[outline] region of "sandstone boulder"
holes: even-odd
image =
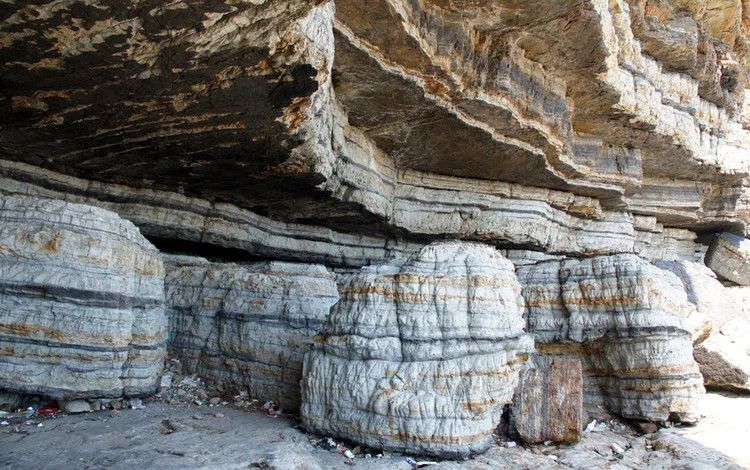
[[[302,421],[307,430],[348,439],[370,446],[404,452],[458,457],[485,451],[491,443],[493,431],[499,422],[503,405],[511,401],[520,369],[532,347],[531,338],[523,332],[523,302],[512,264],[493,248],[485,245],[456,242],[430,244],[407,260],[380,266],[367,267],[343,279],[340,290],[341,300],[333,309],[312,352],[306,356],[302,384]]]
[[[692,338],[688,318],[695,314],[695,308],[688,302],[685,292],[667,279],[672,275],[633,255],[617,255],[544,262],[519,268],[518,273],[526,302],[528,331],[535,335],[538,350],[545,354],[581,358],[584,370],[584,401],[590,404],[601,402],[611,411],[627,418],[654,421],[674,419],[690,422],[698,420],[697,402],[703,391],[702,379],[692,355]]]
[[[723,278],[739,285],[750,286],[750,240],[730,233],[722,233],[714,239],[706,255],[705,260],[706,265],[717,274]]]
[[[165,352],[164,271],[160,254],[139,232],[133,224],[106,210],[50,199],[5,197],[0,200],[0,389],[21,393],[45,395],[59,399],[120,396],[154,392]]]
[[[339,299],[333,275],[324,266],[278,262],[254,263],[243,265],[209,262],[199,258],[171,257],[167,260],[166,293],[170,331],[169,352],[182,360],[183,372],[197,373],[218,391],[231,393],[241,389],[260,399],[278,399],[286,409],[298,409],[300,400],[299,382],[301,377],[303,357],[333,304]]]

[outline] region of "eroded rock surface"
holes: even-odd
[[[706,255],[705,259],[706,265],[723,278],[737,284],[745,286],[750,286],[750,240],[728,233],[722,233],[714,239]]]
[[[534,334],[538,351],[544,354],[577,357],[582,360],[585,377],[585,401],[592,403],[602,401],[610,411],[627,418],[657,421],[665,421],[672,418],[692,422],[698,419],[697,400],[704,392],[702,379],[692,353],[693,349],[689,318],[695,314],[695,308],[688,301],[684,290],[667,282],[664,278],[670,274],[630,254],[543,262],[518,269],[518,276],[523,288],[529,332]]]
[[[160,255],[133,224],[106,210],[51,199],[2,197],[0,201],[0,389],[21,393],[46,395],[60,399],[109,397],[149,393],[155,390],[165,354],[166,318],[164,314],[164,271]]]
[[[279,400],[286,409],[295,410],[300,406],[300,383],[303,358],[333,304],[339,299],[333,275],[324,266],[277,262],[245,264],[210,263],[198,258],[172,257],[167,259],[166,294],[170,329],[169,348],[170,354],[179,358],[183,364],[183,372],[199,374],[215,389],[224,394],[245,390],[253,397],[266,400]]]
[[[750,392],[750,340],[747,334],[750,329],[750,313],[748,309],[750,297],[750,287],[725,287],[716,278],[713,272],[705,266],[696,263],[668,262],[657,265],[675,273],[680,279],[687,293],[689,301],[696,305],[697,313],[709,322],[710,329],[695,347],[694,356],[699,365],[707,388]]]
[[[512,421],[516,431],[524,442],[531,443],[557,442],[571,444],[577,443],[582,435],[584,418],[582,396],[582,368],[580,359],[561,358],[546,356],[534,357],[533,366],[521,371],[519,384],[513,401],[512,414]]]
[[[333,309],[312,352],[306,356],[302,386],[303,402],[301,410],[304,427],[315,432],[350,439],[372,447],[445,456],[465,456],[486,450],[492,442],[492,432],[499,422],[503,405],[510,402],[518,379],[518,372],[532,346],[530,337],[523,333],[522,300],[512,264],[492,247],[455,242],[431,244],[404,262],[364,268],[344,281],[340,290],[341,300]]]

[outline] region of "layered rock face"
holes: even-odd
[[[594,403],[603,401],[609,410],[624,417],[654,421],[674,419],[690,422],[698,420],[697,399],[703,392],[702,378],[694,359],[689,317],[696,314],[684,291],[665,280],[670,274],[633,255],[618,255],[577,260],[548,261],[519,269],[518,275],[526,302],[528,329],[536,338],[538,350],[544,354],[580,357],[586,378],[585,402]]]
[[[657,265],[673,272],[678,276],[688,295],[688,300],[696,306],[697,313],[709,323],[710,329],[695,346],[694,355],[704,379],[705,387],[750,393],[750,339],[747,334],[750,327],[750,287],[725,287],[716,279],[716,275],[704,265],[684,262],[662,262]]]
[[[611,411],[636,419],[693,421],[702,385],[692,347],[709,385],[743,390],[746,369],[729,357],[741,357],[744,312],[701,301],[713,295],[691,285],[718,286],[710,276],[695,276],[682,268],[703,260],[727,284],[750,285],[746,235],[750,236],[750,58],[747,1],[698,0],[395,0],[111,1],[7,0],[0,11],[0,189],[4,205],[51,197],[49,223],[32,209],[0,228],[0,233],[78,233],[52,257],[41,242],[12,242],[26,248],[0,252],[12,282],[45,287],[2,291],[10,348],[2,364],[27,365],[38,348],[63,343],[76,351],[65,366],[10,369],[0,376],[0,389],[46,373],[54,378],[47,392],[32,378],[28,390],[67,396],[90,370],[113,382],[88,388],[110,395],[148,389],[163,333],[156,252],[138,230],[163,252],[203,256],[212,262],[171,258],[167,281],[172,351],[220,389],[248,388],[258,395],[297,404],[301,357],[337,295],[330,272],[340,272],[341,295],[305,365],[303,416],[309,428],[393,450],[462,456],[484,450],[500,404],[511,399],[520,362],[529,349],[524,324],[544,356],[571,356],[583,363],[584,402],[603,401]],[[99,335],[77,334],[98,327],[112,341],[110,366],[83,367],[80,357],[96,353],[95,365],[103,362]],[[523,307],[510,261],[516,265],[527,307]],[[113,248],[103,259],[90,259],[100,246]],[[98,316],[96,321],[63,320],[77,315]],[[35,299],[10,308],[21,295]]]
[[[745,286],[750,285],[750,240],[728,233],[723,233],[715,238],[710,248],[705,257],[706,265],[723,278],[734,283]]]
[[[0,197],[0,389],[13,392],[46,395],[60,399],[110,397],[154,392],[162,367],[165,351],[166,319],[164,313],[164,271],[160,255],[133,224],[106,210],[48,199]]]
[[[168,258],[165,284],[169,325],[169,353],[183,361],[183,371],[199,374],[221,393],[228,394],[243,390],[260,399],[279,399],[286,409],[298,409],[300,401],[299,383],[301,378],[303,357],[333,304],[339,299],[333,275],[324,266],[274,262],[239,265],[209,262],[195,258]]]
[[[465,456],[486,450],[491,443],[491,434],[499,422],[503,404],[510,402],[518,379],[518,372],[532,347],[531,338],[523,333],[522,300],[512,265],[498,251],[486,246],[461,243],[439,243],[425,247],[406,261],[365,268],[344,280],[340,290],[341,300],[333,309],[312,352],[306,355],[302,385],[303,402],[301,411],[303,423],[310,431],[347,438],[373,447],[444,456]]]
[[[740,3],[619,0],[607,3],[599,0],[523,3],[508,0],[487,5],[471,1],[271,1],[259,2],[185,2],[173,7],[154,2],[89,2],[79,7],[55,2],[10,2],[0,23],[3,88],[0,98],[7,111],[2,119],[4,191],[28,193],[56,191],[59,198],[108,207],[135,221],[148,236],[238,250],[266,257],[354,266],[384,262],[412,251],[410,244],[446,238],[474,239],[572,255],[636,252],[648,258],[691,260],[705,248],[695,242],[696,233],[726,229],[744,235],[750,204],[747,188],[749,138],[745,102],[747,36]]]

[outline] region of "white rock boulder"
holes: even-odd
[[[411,453],[458,457],[482,452],[490,446],[493,432],[500,419],[503,405],[511,401],[518,379],[518,372],[532,347],[531,338],[523,332],[523,302],[512,264],[493,248],[481,244],[446,242],[429,245],[405,261],[365,268],[345,279],[340,288],[341,300],[333,309],[312,352],[306,356],[302,385],[303,401],[301,411],[303,424],[309,431],[345,438],[373,447]]]

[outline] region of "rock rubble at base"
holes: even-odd
[[[523,332],[522,300],[512,264],[493,248],[484,245],[446,242],[429,245],[406,261],[364,268],[344,281],[340,289],[341,300],[333,309],[313,350],[306,355],[302,386],[302,421],[308,430],[325,435],[338,436],[373,447],[412,453],[454,457],[466,456],[484,451],[490,446],[492,433],[499,422],[503,405],[510,402],[518,379],[518,372],[532,346],[530,337]]]
[[[59,399],[114,397],[155,392],[165,353],[166,318],[164,314],[164,270],[159,253],[138,231],[134,225],[109,211],[50,199],[0,197],[0,389],[20,393],[49,396]]]

